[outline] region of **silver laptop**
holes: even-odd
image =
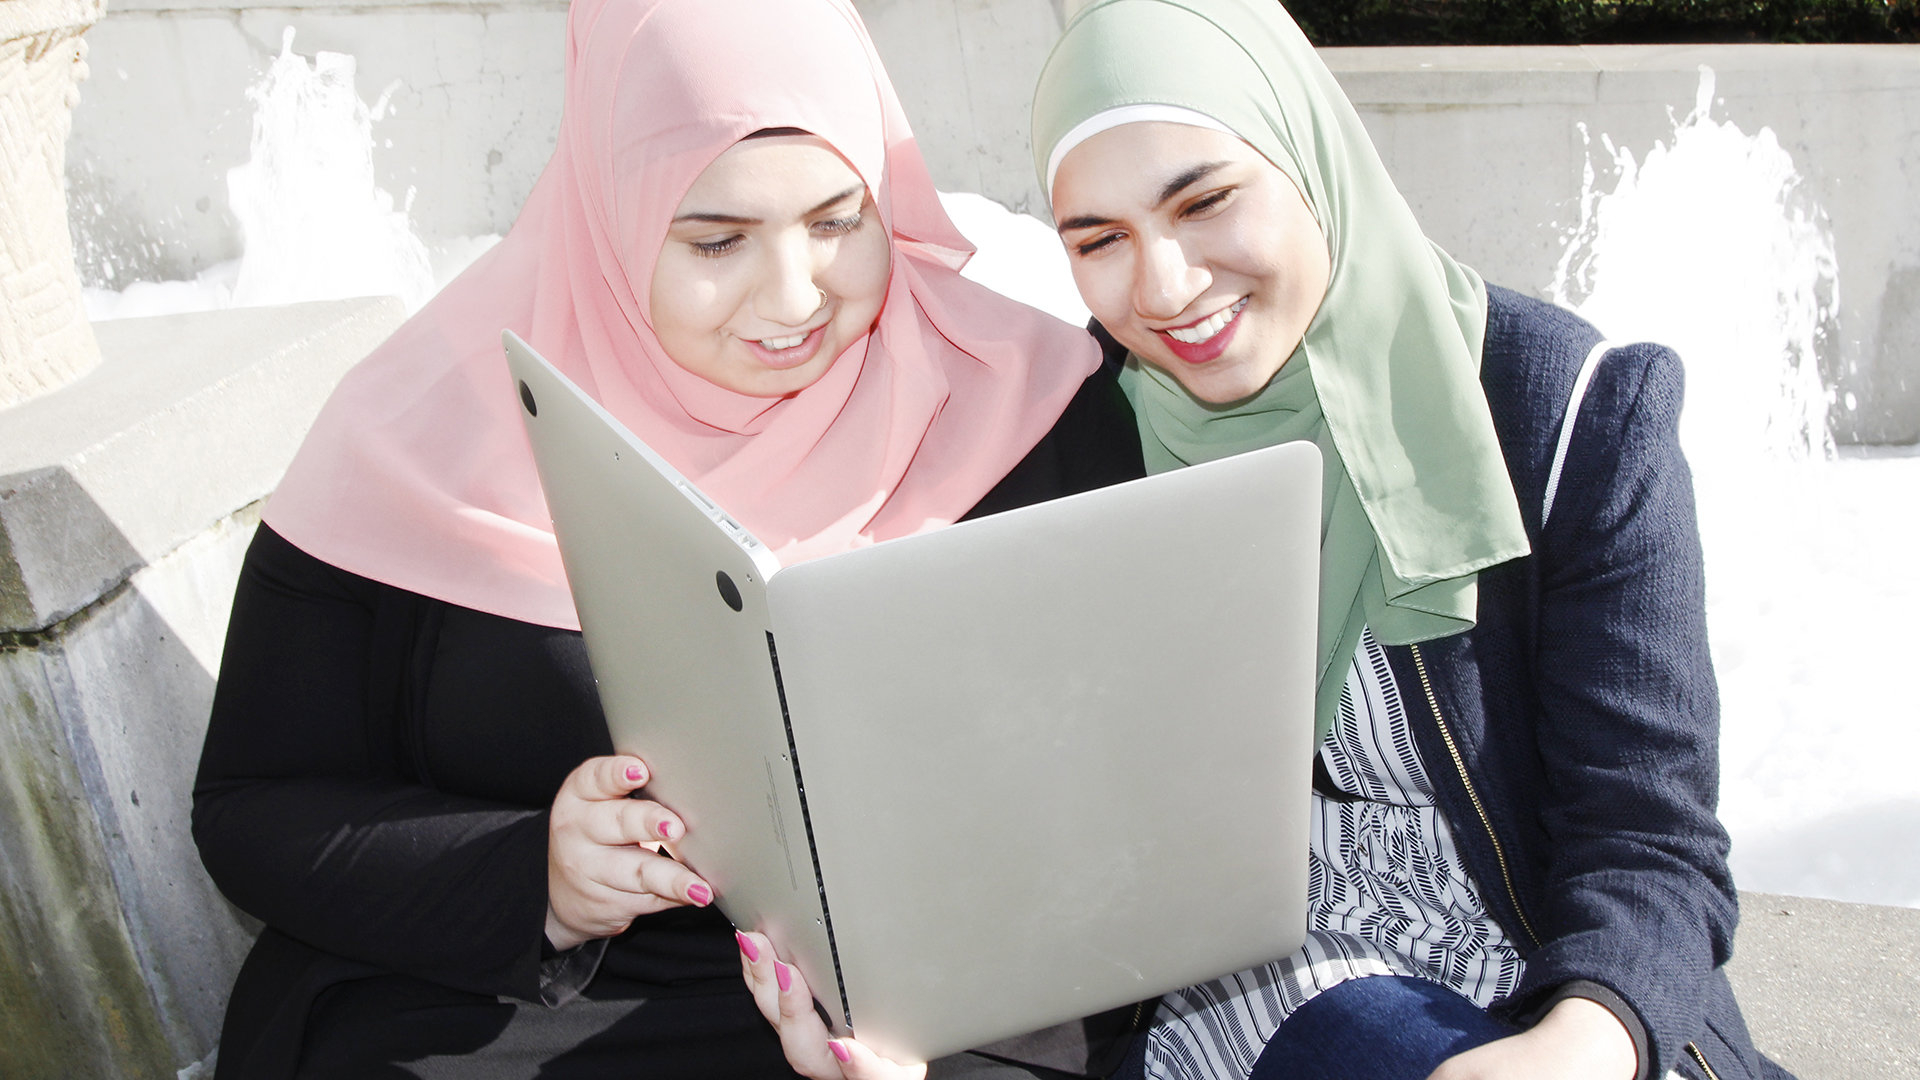
[[[832,1027],[897,1060],[926,1060],[1239,971],[1293,952],[1304,939],[1321,463],[1312,444],[1293,443],[788,566],[511,332],[505,347],[615,746],[650,763],[649,794],[684,818],[689,830],[674,852],[715,886],[719,908],[739,927],[763,931],[804,972]]]

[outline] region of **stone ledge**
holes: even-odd
[[[1902,45],[1709,45],[1348,47],[1317,50],[1357,108],[1456,108],[1464,106],[1557,104],[1577,106],[1644,101],[1666,104],[1687,102],[1703,65],[1727,76],[1752,76],[1777,85],[1780,94],[1837,93],[1909,94],[1920,85],[1920,49]]]
[[[262,10],[305,11],[351,14],[403,11],[440,11],[457,10],[463,12],[524,11],[545,11],[565,13],[568,0],[462,0],[456,4],[448,0],[267,0],[263,3],[252,0],[113,0],[110,13],[115,16],[187,13],[233,13]]]
[[[397,326],[405,314],[396,298],[359,299],[125,320],[95,324],[103,361],[93,372],[65,388],[0,413],[0,632],[40,632],[97,600],[145,566],[241,507],[263,498],[277,482],[334,382]]]

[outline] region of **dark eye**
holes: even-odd
[[[1122,238],[1123,234],[1116,232],[1109,232],[1089,241],[1075,245],[1075,252],[1083,258],[1094,254],[1117,242]]]
[[[856,212],[846,216],[816,223],[813,227],[816,233],[828,236],[842,235],[856,230],[863,224],[864,218],[862,213]]]
[[[732,251],[741,245],[744,238],[738,234],[718,240],[710,241],[690,241],[690,247],[698,254],[708,257],[720,257]]]
[[[1207,213],[1225,204],[1235,192],[1235,188],[1225,188],[1218,191],[1211,192],[1185,207],[1182,212],[1182,216],[1189,217],[1203,216]]]

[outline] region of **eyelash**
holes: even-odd
[[[1119,233],[1109,233],[1093,241],[1076,246],[1076,251],[1079,256],[1086,257],[1091,255],[1108,246],[1119,239]]]
[[[856,230],[863,224],[864,217],[862,212],[856,212],[845,217],[833,219],[815,224],[815,228],[824,233],[831,236],[843,235]]]
[[[1182,218],[1195,218],[1215,209],[1225,202],[1235,193],[1236,189],[1229,187],[1210,193],[1179,211]],[[1086,257],[1094,254],[1120,239],[1123,234],[1115,232],[1106,234],[1086,243],[1074,246],[1076,253],[1081,257]]]
[[[1218,191],[1210,193],[1182,210],[1182,217],[1193,217],[1204,213],[1222,204],[1235,192],[1235,188],[1224,188]]]
[[[864,214],[857,212],[848,216],[815,223],[812,228],[816,232],[830,237],[848,234],[858,229],[864,222]],[[699,255],[711,258],[719,258],[738,248],[744,241],[744,237],[737,234],[720,240],[690,242],[690,247]]]

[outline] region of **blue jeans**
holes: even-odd
[[[1435,1067],[1453,1055],[1518,1032],[1519,1028],[1494,1018],[1464,996],[1428,980],[1400,976],[1378,975],[1349,980],[1319,994],[1293,1013],[1269,1041],[1253,1068],[1251,1080],[1424,1080]]]

